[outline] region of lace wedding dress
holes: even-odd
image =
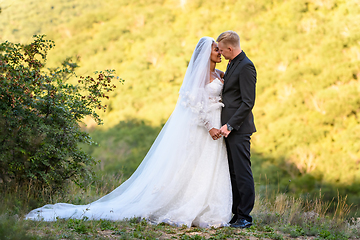
[[[115,190],[96,201],[86,205],[75,205],[64,203],[50,204],[33,210],[24,217],[27,219],[49,221],[53,221],[59,218],[73,218],[80,219],[84,217],[91,219],[123,220],[135,217],[144,218],[150,222],[156,224],[162,222],[178,226],[218,227],[227,225],[231,217],[231,208],[232,204],[231,187],[226,149],[224,139],[213,140],[205,125],[217,128],[221,127],[220,117],[221,109],[223,105],[220,101],[223,84],[218,78],[204,85],[204,91],[207,97],[206,105],[198,106],[197,111],[188,107],[190,98],[180,96],[177,106],[144,159],[132,176]],[[209,44],[209,39],[205,39],[206,46]]]

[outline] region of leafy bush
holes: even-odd
[[[110,82],[114,77],[114,70],[99,72],[96,78],[89,77],[80,77],[77,85],[69,84],[66,80],[75,75],[74,71],[77,65],[69,59],[63,62],[61,67],[44,70],[47,54],[54,45],[53,41],[45,40],[43,36],[35,36],[34,42],[26,45],[5,42],[0,45],[0,109],[1,113],[0,120],[0,181],[3,187],[10,186],[25,186],[36,191],[45,187],[53,191],[61,188],[66,179],[70,179],[79,183],[81,178],[91,177],[92,173],[91,166],[97,162],[78,147],[78,143],[94,144],[90,136],[79,127],[79,122],[86,116],[91,116],[99,125],[102,121],[94,109],[106,110],[107,106],[100,102],[102,98],[110,98],[105,93],[112,91],[116,86]]]

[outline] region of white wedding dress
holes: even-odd
[[[182,124],[183,119],[187,119],[185,111],[175,110],[167,122],[148,153],[138,168],[130,178],[109,194],[87,205],[75,205],[64,203],[50,204],[34,210],[27,214],[24,218],[34,220],[53,221],[59,218],[73,218],[80,219],[84,217],[91,219],[123,220],[135,217],[144,218],[150,222],[156,224],[162,222],[178,226],[218,227],[227,225],[231,217],[231,208],[232,204],[231,187],[226,149],[224,139],[213,140],[204,124],[211,123],[212,127],[221,128],[220,117],[222,105],[220,101],[223,84],[218,78],[205,85],[205,90],[209,97],[207,108],[202,110],[206,117],[200,121],[189,130],[182,127],[187,125]],[[186,105],[185,101],[178,101],[176,109],[182,108],[179,104]],[[184,132],[190,132],[190,134],[184,135]]]

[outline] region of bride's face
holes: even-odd
[[[221,54],[217,43],[215,42],[213,42],[212,46],[212,50],[210,58],[211,61],[216,63],[220,63],[221,61]]]

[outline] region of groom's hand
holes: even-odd
[[[220,128],[220,132],[224,137],[228,137],[228,135],[229,135],[231,131],[229,131],[226,124],[224,125]]]
[[[213,139],[214,140],[216,140],[220,138],[221,136],[220,130],[215,128],[212,128],[209,132],[209,133]]]

